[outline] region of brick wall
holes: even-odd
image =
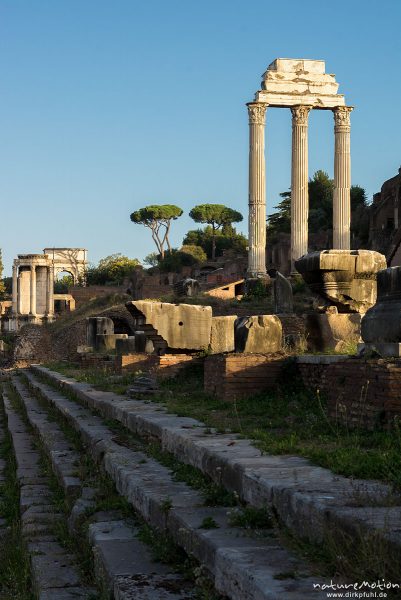
[[[261,354],[233,354],[212,355],[206,358],[204,368],[204,388],[206,392],[225,400],[232,400],[254,394],[270,388],[274,387],[281,372],[285,360],[280,356]]]
[[[391,427],[394,423],[395,416],[401,418],[401,360],[396,359],[391,361],[382,359],[366,360],[353,357],[342,360],[327,360],[325,362],[303,363],[300,357],[297,367],[303,383],[306,387],[314,391],[318,391],[326,396],[328,412],[330,419],[352,427],[360,426],[369,429],[373,429],[377,426]],[[323,361],[334,357],[313,357]]]
[[[366,360],[353,357],[329,356],[320,356],[298,357],[295,375],[309,389],[326,397],[328,415],[330,419],[353,428],[360,427],[372,430],[377,427],[393,428],[395,418],[401,420],[401,359],[387,360],[382,359]],[[258,354],[233,354],[215,355],[206,357],[204,371],[204,388],[206,392],[226,401],[255,394],[262,391],[274,388],[282,372],[285,360],[282,356]]]
[[[117,372],[122,373],[140,371],[151,372],[156,374],[158,378],[169,378],[174,376],[182,369],[191,364],[199,364],[204,361],[200,357],[188,354],[166,354],[162,356],[139,353],[122,356],[116,356],[115,361],[115,368]]]

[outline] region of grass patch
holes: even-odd
[[[248,529],[269,529],[273,527],[274,521],[270,512],[267,508],[256,508],[249,506],[237,510],[233,510],[230,514],[230,520],[229,518],[230,525]]]
[[[205,529],[207,530],[220,528],[219,527],[214,518],[209,516],[210,517],[205,517],[199,527],[201,529]]]

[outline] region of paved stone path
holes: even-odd
[[[28,416],[44,443],[48,437],[43,426],[43,415],[38,415],[38,406],[33,394],[37,394],[59,412],[80,435],[89,452],[115,483],[117,490],[151,526],[160,531],[168,532],[176,543],[203,565],[211,575],[216,589],[233,600],[262,600],[320,598],[326,597],[313,589],[313,583],[322,582],[319,578],[311,574],[309,566],[286,549],[272,530],[267,531],[265,537],[258,537],[230,524],[229,510],[224,507],[209,507],[204,505],[204,499],[200,492],[175,479],[168,469],[142,451],[121,445],[115,433],[93,411],[39,380],[35,375],[24,371],[24,378],[29,384],[29,389],[15,377],[14,384],[27,409]],[[114,593],[116,598],[128,598],[134,582],[126,579]],[[124,525],[110,524],[111,531],[125,532]],[[99,530],[95,526],[90,533],[94,541]],[[205,520],[214,524],[213,528],[202,527]],[[100,562],[104,561],[105,551],[99,554]]]

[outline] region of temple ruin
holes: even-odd
[[[42,254],[20,254],[13,262],[12,298],[11,315],[6,315],[2,318],[7,320],[6,330],[11,331],[18,330],[22,325],[27,323],[40,324],[45,320],[49,322],[54,321],[55,301],[59,300],[70,301],[65,295],[58,295],[54,293],[54,283],[58,274],[65,271],[72,276],[74,284],[84,280],[87,266],[87,250],[82,248],[45,248]],[[71,302],[71,307],[75,303]]]
[[[264,74],[261,85],[262,89],[256,92],[254,101],[247,103],[249,118],[249,249],[248,277],[260,277],[266,275],[266,193],[265,170],[265,121],[267,107],[290,108],[292,113],[292,163],[291,186],[291,270],[294,271],[294,262],[308,252],[308,116],[311,109],[330,110],[334,113],[335,150],[334,167],[333,225],[333,249],[350,249],[350,192],[351,178],[350,155],[350,114],[354,107],[345,105],[344,95],[336,94],[339,86],[334,75],[325,73],[325,61],[319,60],[278,58],[271,63]]]

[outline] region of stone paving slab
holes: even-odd
[[[106,442],[99,441],[99,417],[81,409],[77,417],[75,401],[60,397],[59,393],[28,374],[30,385],[53,405],[61,408],[63,414],[88,441],[90,451],[97,447],[97,456],[103,467],[113,480],[119,493],[126,497],[133,506],[152,526],[169,532],[175,542],[200,561],[212,574],[218,591],[235,600],[273,600],[280,599],[296,600],[307,597],[314,598],[325,597],[313,588],[313,583],[319,582],[319,578],[309,576],[307,565],[283,548],[277,539],[254,539],[242,534],[242,530],[229,525],[228,510],[220,507],[212,508],[204,507],[202,495],[182,482],[175,481],[168,469],[143,453],[122,446],[114,442],[107,427],[101,426],[107,434]],[[213,516],[220,525],[218,529],[205,530],[201,528],[204,516]],[[287,573],[300,573],[300,577],[289,577]],[[99,445],[103,450],[98,452]]]
[[[87,589],[83,589],[80,587],[73,588],[73,587],[67,588],[49,588],[40,592],[37,600],[74,600],[79,599],[86,600],[97,599],[98,597],[96,590]],[[134,600],[133,598],[130,600]]]
[[[401,507],[358,507],[352,506],[355,495],[360,499],[362,490],[368,506],[372,504],[372,497],[377,505],[391,493],[391,488],[380,482],[350,479],[333,474],[330,470],[314,465],[302,457],[264,455],[247,440],[239,439],[237,435],[209,433],[204,424],[194,419],[168,414],[165,408],[152,403],[124,398],[113,393],[94,390],[89,384],[81,383],[40,366],[33,366],[33,372],[48,377],[61,388],[73,393],[87,406],[101,413],[104,417],[117,420],[134,433],[147,438],[158,439],[163,449],[173,454],[181,461],[196,467],[229,490],[236,492],[242,500],[257,508],[272,504],[284,524],[298,535],[316,542],[323,542],[327,531],[334,527],[346,534],[362,538],[368,534],[374,534],[392,549],[399,551],[401,547],[401,530],[397,524],[401,522]],[[383,529],[383,510],[389,517]]]
[[[191,589],[187,590],[183,589],[183,581],[177,576],[171,575],[167,577],[155,574],[145,575],[140,575],[131,577],[121,576],[117,578],[114,587],[114,600],[194,600],[196,597]]]

